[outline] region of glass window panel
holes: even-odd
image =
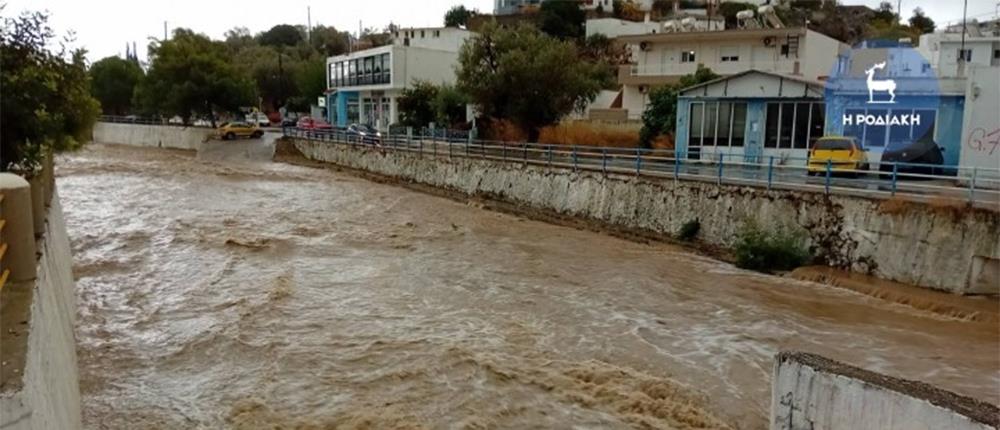
[[[887,127],[889,136],[888,141],[889,148],[895,148],[907,145],[911,142],[912,126],[898,124],[900,125],[888,125]],[[912,110],[896,110],[889,111],[891,115],[908,115],[912,114]]]
[[[874,125],[865,125],[865,147],[871,148],[874,147],[883,147],[885,146],[887,131],[887,127],[883,125],[882,126]],[[887,110],[882,109],[876,110],[872,109],[867,112],[868,115],[883,116],[887,115]]]
[[[690,109],[689,136],[689,146],[701,146],[702,133],[703,127],[703,120],[704,104],[700,103],[692,103]]]
[[[808,146],[808,135],[810,124],[810,103],[805,103],[801,102],[795,104],[795,114],[793,135],[793,148],[800,149],[806,149]]]
[[[866,113],[864,109],[846,109],[845,114],[852,118],[852,124],[848,125],[844,125],[843,135],[846,136],[855,138],[857,142],[865,142],[864,135],[864,126],[853,121],[853,120],[857,115]]]
[[[718,126],[716,136],[716,146],[728,146],[729,144],[732,114],[732,104],[728,102],[721,102],[719,105]]]
[[[813,147],[814,142],[824,135],[825,123],[825,104],[821,102],[812,103],[812,112],[810,124],[809,148]]]
[[[781,103],[781,120],[779,132],[779,137],[778,148],[792,148],[792,134],[795,118],[795,103]]]
[[[705,103],[705,116],[704,139],[703,146],[711,146],[715,144],[714,139],[716,135],[716,130],[718,115],[718,103],[716,102]]]
[[[741,147],[744,145],[747,110],[747,103],[734,103],[733,106],[732,136],[731,145],[735,147]]]
[[[933,141],[934,139],[936,127],[936,110],[915,110],[914,115],[920,115],[920,125],[913,125],[912,136],[913,141],[921,141],[928,140]]]
[[[767,105],[765,135],[765,147],[770,148],[776,148],[778,140],[778,129],[780,117],[780,104],[776,103],[768,103]]]

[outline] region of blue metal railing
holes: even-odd
[[[674,151],[637,148],[575,146],[493,141],[444,134],[437,136],[415,132],[401,133],[395,130],[376,139],[360,136],[343,129],[323,130],[284,128],[283,135],[352,146],[369,146],[384,151],[405,151],[438,156],[487,159],[527,165],[595,171],[604,174],[614,173],[667,178],[709,181],[718,184],[757,186],[771,190],[775,188],[818,191],[828,194],[856,195],[885,198],[897,196],[920,200],[931,198],[945,198],[1000,209],[1000,169],[971,168],[899,162],[890,163],[870,162],[870,170],[838,167],[829,159],[822,168],[810,167],[806,158],[782,158],[771,156],[761,162],[749,161],[734,154],[702,154],[706,159],[687,159],[675,156]],[[947,175],[935,174],[944,171],[956,173]]]

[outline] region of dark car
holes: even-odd
[[[375,128],[365,124],[352,124],[346,128],[347,135],[359,140],[363,143],[372,144],[381,144],[381,133]]]
[[[891,144],[882,154],[879,170],[884,173],[890,173],[894,170],[893,163],[900,163],[897,167],[897,173],[931,175],[944,175],[944,163],[943,150],[931,139],[921,139],[915,142],[907,143]]]

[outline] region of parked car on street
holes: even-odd
[[[333,129],[332,125],[322,120],[318,119],[308,116],[303,116],[296,122],[296,127],[304,129],[317,130],[329,130]]]
[[[260,127],[270,127],[271,123],[270,119],[264,113],[260,112],[254,112],[246,115],[246,123],[254,124]]]
[[[381,144],[381,133],[373,127],[363,124],[352,124],[346,128],[347,136],[352,136],[364,143],[373,144]]]
[[[943,175],[948,173],[943,166],[944,162],[943,151],[939,145],[928,137],[914,142],[891,143],[882,154],[879,170],[883,173],[883,178],[893,171],[895,163],[903,163],[896,166],[896,173],[928,175]],[[915,179],[920,177],[907,175],[906,179]]]
[[[869,169],[869,164],[866,152],[853,137],[833,136],[825,136],[816,141],[809,153],[808,164],[808,175],[825,174],[829,165],[832,173],[845,173],[857,176],[860,171],[865,171]]]
[[[248,138],[259,138],[263,136],[264,132],[255,125],[244,122],[233,121],[235,122],[228,122],[221,125],[217,128],[215,134],[223,140],[230,140],[243,137]]]

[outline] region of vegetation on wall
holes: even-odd
[[[790,270],[808,263],[812,258],[803,236],[786,229],[765,230],[753,222],[748,222],[739,230],[733,250],[737,266],[743,268],[767,273]]]
[[[57,45],[54,33],[48,24],[48,14],[35,12],[26,12],[16,17],[3,17],[0,35],[0,86],[3,91],[0,104],[0,171],[15,171],[28,176],[36,172],[46,151],[73,149],[88,141],[93,124],[100,112],[99,102],[91,96],[91,81],[86,69],[85,58],[86,51],[81,49],[68,51],[64,48],[56,53],[50,49],[55,45],[65,46],[73,41],[67,38]]]

